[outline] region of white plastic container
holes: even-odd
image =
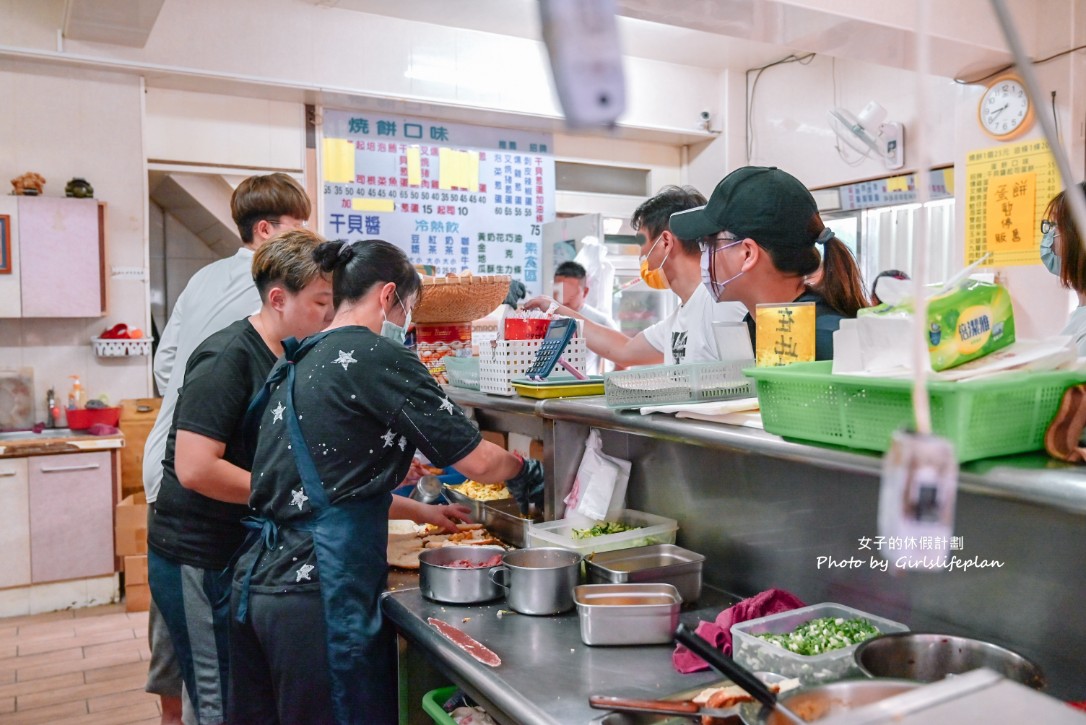
[[[580,539],[574,538],[573,529],[590,528],[591,525],[575,524],[565,519],[535,524],[529,528],[529,547],[545,546],[549,547],[558,546],[576,551],[584,556],[594,553],[657,544],[674,544],[679,524],[676,520],[626,508],[619,518],[619,522],[640,528],[619,533]]]
[[[866,619],[882,634],[910,631],[908,626],[837,603],[821,603],[732,625],[733,659],[751,671],[770,671],[790,678],[797,677],[805,685],[841,679],[860,672],[853,661],[857,644],[812,656],[797,654],[756,636],[763,633],[784,634],[813,619],[831,617],[847,619],[858,618]]]

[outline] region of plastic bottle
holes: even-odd
[[[85,392],[81,384],[79,376],[75,375],[68,376],[73,380],[72,387],[68,395],[68,404],[67,406],[69,410],[82,409],[85,407]]]

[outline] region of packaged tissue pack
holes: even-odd
[[[987,355],[1012,344],[1015,340],[1014,316],[1010,295],[1002,285],[966,278],[952,287],[928,299],[928,342],[932,369],[936,371],[948,369]],[[891,319],[911,316],[913,309],[912,299],[896,305],[883,305],[861,312],[861,314]]]

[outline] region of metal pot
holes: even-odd
[[[455,604],[472,604],[492,600],[503,596],[503,590],[491,580],[489,575],[496,566],[469,568],[448,566],[453,562],[466,560],[475,563],[481,563],[504,553],[505,549],[495,546],[484,546],[462,545],[422,550],[419,556],[420,566],[420,590],[424,597],[436,601]]]
[[[579,580],[582,556],[576,552],[561,548],[529,548],[505,553],[502,565],[490,571],[489,578],[495,584],[506,589],[508,603],[511,609],[520,613],[532,615],[549,615],[568,611],[574,607],[573,590]]]
[[[963,637],[926,633],[899,633],[876,637],[861,644],[854,653],[855,661],[862,672],[871,677],[896,677],[925,683],[938,681],[951,674],[960,674],[983,667],[996,671],[1005,677],[1037,689],[1044,688],[1045,679],[1041,668],[1025,657],[1005,648],[982,641]]]
[[[816,686],[779,696],[779,701],[806,722],[816,721],[831,715],[858,708],[920,687],[920,683],[901,680],[879,679],[875,680],[846,680]],[[791,721],[777,711],[763,708],[758,719],[766,725],[793,725]]]

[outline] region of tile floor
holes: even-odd
[[[150,655],[147,642],[147,612],[126,613],[122,603],[103,606],[0,619],[0,723],[7,725],[29,725],[35,723],[63,723],[67,725],[158,725],[160,717],[158,698],[143,691]]]

